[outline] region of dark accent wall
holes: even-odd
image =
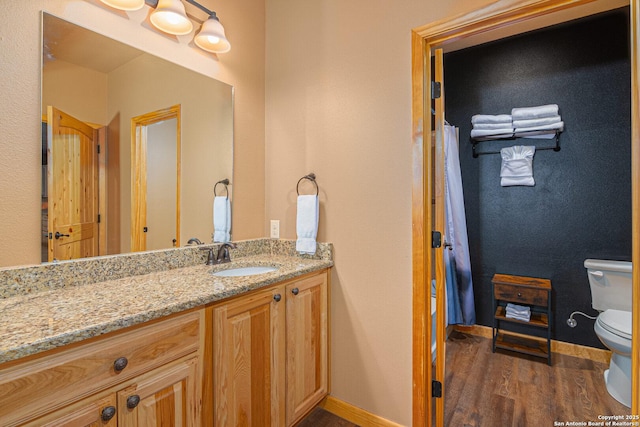
[[[593,315],[589,282],[582,262],[588,258],[631,260],[631,172],[630,75],[628,9],[624,8],[518,36],[446,54],[444,63],[446,119],[460,129],[460,153],[478,324],[491,326],[493,322],[491,280],[494,273],[511,274],[547,278],[552,281],[553,339],[603,348],[593,330],[593,321],[579,316],[577,328],[567,327],[566,320],[572,311],[579,310]],[[501,161],[499,153],[473,159],[469,140],[472,114],[510,114],[512,108],[552,104],[558,104],[566,127],[560,138],[561,151],[537,151],[533,160],[535,187],[500,187]],[[480,143],[477,151],[491,151],[514,145],[551,146],[552,140],[518,139],[514,140]]]

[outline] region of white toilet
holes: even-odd
[[[595,333],[603,344],[612,351],[612,355],[609,369],[604,373],[606,386],[610,395],[627,407],[631,407],[631,366],[632,294],[632,262],[590,259],[586,259],[583,265],[587,268],[592,298],[592,307],[600,312],[594,324]]]

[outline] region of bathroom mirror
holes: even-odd
[[[42,171],[42,261],[47,261],[132,252],[132,235],[142,234],[151,243],[162,232],[161,242],[141,246],[136,243],[134,250],[162,249],[185,245],[189,238],[196,237],[205,242],[212,242],[212,216],[213,190],[217,181],[227,178],[233,182],[233,88],[227,84],[159,58],[49,14],[43,12],[42,105],[43,152]],[[59,165],[83,156],[77,137],[70,137],[69,132],[53,125],[64,114],[94,129],[99,144],[97,159],[85,175],[96,179],[91,185],[86,177],[80,178],[68,190],[68,174],[59,171]],[[143,210],[138,192],[140,161],[147,163],[143,170],[149,171],[148,187],[155,183],[154,197],[150,189]],[[84,219],[71,218],[76,228],[66,225],[69,219],[60,219],[61,205],[69,206],[66,210],[84,212]],[[69,194],[84,195],[90,185],[94,193],[92,202],[74,200]],[[131,148],[141,137],[149,153],[148,157]],[[69,248],[52,252],[51,243],[69,242]],[[95,236],[93,243],[76,243],[82,234]],[[155,154],[151,152],[157,140],[163,140],[163,148]],[[63,150],[52,148],[63,138],[67,147]],[[148,222],[138,219],[141,209],[148,218]],[[165,214],[169,219],[158,222],[157,217]],[[47,114],[50,106],[61,113]],[[158,166],[157,158],[164,159],[164,166]],[[149,126],[138,126],[140,118]],[[60,155],[65,161],[55,162]],[[162,115],[171,110],[172,116]]]

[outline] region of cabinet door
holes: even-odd
[[[266,291],[260,292],[234,300],[215,308],[213,314],[213,336],[214,360],[213,364],[214,426],[242,426],[263,427],[284,425],[284,314],[284,287],[277,287]]]
[[[197,357],[168,366],[159,368],[143,376],[132,385],[118,392],[117,398],[118,406],[118,427],[150,427],[161,426],[184,427],[199,426],[200,402],[197,391],[198,378]]]
[[[78,403],[55,412],[26,425],[27,426],[52,427],[117,427],[116,406],[116,399],[115,392],[104,397],[96,398],[88,398]]]
[[[323,274],[294,282],[286,287],[286,341],[287,363],[286,367],[287,387],[287,425],[292,425],[316,405],[328,392],[328,351],[327,347],[328,335],[328,294],[327,275]]]

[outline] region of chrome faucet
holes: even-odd
[[[215,264],[223,263],[227,263],[231,261],[229,250],[229,248],[235,249],[236,245],[230,242],[225,242],[220,245],[215,262]]]

